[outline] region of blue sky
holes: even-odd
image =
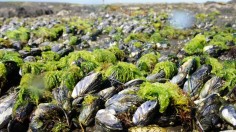
[[[205,2],[210,0],[196,0],[198,1],[194,0],[104,0],[105,4],[116,3],[161,3],[165,2],[169,3],[178,2],[196,2],[200,3]],[[88,4],[102,4],[103,2],[103,0],[0,0],[0,2],[3,1],[26,1],[43,2],[67,2],[71,3]],[[230,0],[228,0],[212,0],[210,1],[226,2]]]

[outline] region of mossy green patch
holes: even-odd
[[[202,51],[204,47],[206,44],[206,39],[204,35],[199,34],[197,35],[184,46],[184,48],[185,52],[191,55],[195,54],[199,54],[203,52]]]
[[[12,61],[16,62],[19,67],[23,62],[23,61],[19,53],[12,51],[0,50],[0,61]]]
[[[177,38],[176,30],[172,27],[170,26],[165,26],[164,28],[160,30],[160,35],[165,38],[169,38],[172,39]]]
[[[117,64],[109,67],[105,73],[106,78],[107,77],[111,76],[116,77],[114,78],[123,83],[124,83],[133,79],[141,78],[143,77],[141,71],[139,71],[139,69],[134,65],[129,63],[123,62],[118,62]]]
[[[214,45],[218,46],[222,49],[228,49],[229,48],[226,44],[227,42],[232,41],[233,41],[233,35],[229,33],[217,33],[209,43],[210,45]]]
[[[6,80],[7,70],[5,66],[1,61],[0,64],[0,88],[4,87],[4,86],[6,82]]]
[[[40,27],[39,29],[35,31],[35,35],[38,37],[45,39],[47,39],[51,41],[55,41],[56,40],[62,35],[63,31],[63,27],[61,26],[55,26],[52,28]]]
[[[20,41],[24,43],[27,43],[30,37],[30,33],[29,29],[22,27],[18,28],[17,30],[9,31],[6,32],[6,36],[10,39],[17,41]]]
[[[95,58],[95,59],[97,62],[108,63],[114,63],[112,64],[116,63],[117,60],[115,54],[108,50],[102,49],[95,49],[93,52],[93,54]]]
[[[21,71],[22,75],[29,73],[36,75],[41,74],[41,73],[43,70],[43,63],[35,62],[28,62],[24,63],[21,67]]]
[[[158,59],[160,56],[160,54],[159,53],[155,54],[153,53],[149,53],[144,55],[137,61],[137,65],[141,71],[142,70],[148,72],[152,71],[155,65],[158,61]]]
[[[98,64],[94,62],[90,61],[86,61],[81,63],[81,68],[84,73],[88,73],[92,71],[97,67],[98,67]]]
[[[60,55],[58,53],[51,51],[45,51],[47,52],[42,52],[42,59],[45,61],[58,61],[60,59]]]
[[[9,48],[13,45],[12,44],[9,40],[6,40],[2,38],[0,38],[0,46],[3,46]]]
[[[124,51],[119,49],[117,46],[112,46],[114,47],[110,47],[108,50],[112,52],[114,55],[115,53],[115,55],[117,59],[117,60],[121,61],[124,60],[125,56],[125,55]]]
[[[56,125],[55,123],[51,131],[54,132],[69,132],[70,130],[69,126],[65,123],[61,122],[57,122]]]
[[[169,61],[166,61],[158,63],[155,65],[154,71],[153,69],[152,73],[154,74],[160,72],[162,70],[164,70],[165,74],[165,78],[168,79],[169,79],[174,76],[177,72],[177,68],[175,63]]]
[[[139,49],[143,47],[141,46],[143,46],[141,42],[135,42],[133,43],[134,47],[139,48]]]
[[[150,38],[150,42],[153,43],[157,43],[163,41],[163,38],[160,33],[157,32],[153,34],[152,35]]]
[[[92,103],[96,100],[98,99],[98,97],[90,94],[89,94],[87,95],[86,95],[83,102],[81,103],[84,105],[88,105]]]
[[[205,61],[205,63],[211,65],[212,67],[211,73],[217,74],[219,71],[223,70],[223,64],[220,63],[216,58],[208,57],[207,57]]]
[[[72,66],[68,69],[64,70],[61,76],[61,85],[65,85],[70,91],[72,91],[77,82],[83,77],[83,73],[80,68],[75,66]]]
[[[61,77],[63,73],[62,71],[48,71],[50,72],[45,72],[44,75],[43,79],[44,81],[44,85],[46,89],[50,90],[56,87],[60,86],[61,81]]]
[[[125,43],[128,43],[132,40],[136,40],[142,42],[147,42],[149,40],[149,36],[147,34],[139,33],[130,33],[124,40]]]
[[[76,36],[71,36],[69,41],[69,45],[76,45],[78,41],[78,37]]]
[[[152,83],[154,84],[147,82],[142,84],[139,91],[138,90],[138,95],[142,98],[146,100],[158,100],[160,105],[160,107],[159,112],[161,113],[165,112],[166,109],[170,104],[172,100],[173,105],[174,105],[178,108],[187,110],[187,106],[189,105],[189,98],[185,95],[183,93],[181,89],[176,85],[169,82],[165,83]],[[184,108],[182,107],[185,106]]]

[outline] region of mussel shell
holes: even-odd
[[[218,93],[219,92],[219,88],[223,85],[223,80],[219,77],[215,76],[213,77],[209,80],[207,81],[203,87],[200,92],[199,98],[203,98],[210,94]]]
[[[94,100],[91,104],[86,105],[83,107],[81,112],[79,116],[79,122],[86,126],[90,125],[94,120],[94,118],[98,110],[102,108],[103,104],[103,100],[99,99]]]
[[[129,87],[139,85],[143,83],[145,81],[141,79],[135,79],[130,81],[129,81],[124,84],[125,87]]]
[[[141,126],[138,126],[129,128],[129,130],[127,131],[132,132],[167,132],[167,129],[165,128],[154,125],[149,125],[151,126],[143,126],[145,127]],[[175,129],[174,129],[175,131],[177,130]]]
[[[10,120],[12,116],[12,112],[14,103],[15,102],[16,94],[17,93],[12,93],[9,95],[1,98],[0,103],[0,129],[4,127]]]
[[[137,91],[141,88],[136,86],[132,86],[130,87],[125,89],[119,92],[118,94],[137,94]]]
[[[114,110],[113,110],[102,109],[98,111],[95,117],[95,121],[96,129],[97,132],[121,132],[123,131],[123,127],[121,121],[117,118],[115,117],[115,113],[116,114]]]
[[[235,128],[236,126],[236,108],[234,106],[230,105],[227,105],[223,107],[220,109],[220,114],[222,119],[226,121],[230,124],[234,126]]]
[[[146,77],[147,81],[152,82],[156,82],[159,80],[157,79],[165,78],[165,74],[164,70],[162,70],[157,73],[149,75]]]
[[[75,88],[74,88],[71,96],[74,98],[81,96],[82,96],[87,93],[97,89],[101,83],[102,78],[101,73],[92,73],[92,74],[87,76],[80,81],[76,84]]]
[[[143,100],[136,95],[130,94],[116,94],[106,101],[105,105],[106,109],[113,109],[118,113],[125,112],[129,109],[133,107],[134,107],[142,102],[142,101]]]
[[[173,77],[170,81],[171,82],[178,85],[178,86],[182,86],[184,83],[186,79],[187,74],[183,73],[178,73],[177,75]]]
[[[107,88],[100,91],[98,94],[102,99],[106,101],[116,93],[116,89],[113,85],[112,87]]]
[[[191,74],[196,68],[196,61],[193,57],[193,59],[190,59],[181,65],[178,69],[178,73]]]
[[[134,112],[133,118],[132,120],[135,125],[140,125],[145,126],[143,125],[148,125],[148,124],[154,116],[159,106],[158,102],[156,101],[147,101],[144,103],[139,107],[138,108],[135,113]]]

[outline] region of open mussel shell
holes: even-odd
[[[135,79],[130,81],[129,81],[124,84],[125,87],[129,87],[139,85],[143,83],[145,81],[142,79]]]
[[[74,88],[71,96],[74,98],[81,96],[82,96],[88,92],[91,92],[97,89],[101,83],[102,77],[101,73],[93,73],[89,75],[84,78],[76,84],[75,88]]]
[[[96,115],[95,120],[96,131],[99,132],[121,132],[123,131],[123,127],[121,121],[114,115],[116,114],[114,110],[113,110],[102,109],[98,111]]]
[[[159,82],[157,81],[163,78],[165,78],[166,74],[165,74],[164,70],[161,70],[160,72],[153,74],[149,75],[146,77],[147,81],[152,82]]]
[[[140,125],[144,126],[145,125],[149,125],[147,124],[151,121],[159,106],[158,102],[156,101],[147,101],[144,103],[139,107],[138,108],[135,113],[134,112],[133,118],[132,120],[135,125]]]
[[[99,96],[105,101],[106,101],[111,97],[117,92],[116,88],[113,86],[102,90],[98,93],[98,97]]]

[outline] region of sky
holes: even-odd
[[[105,5],[106,4],[117,3],[170,3],[187,2],[193,2],[202,3],[208,1],[226,2],[230,1],[228,0],[104,0]],[[0,2],[13,1],[23,1],[44,2],[67,2],[71,3],[88,4],[103,4],[103,0],[0,0]]]

